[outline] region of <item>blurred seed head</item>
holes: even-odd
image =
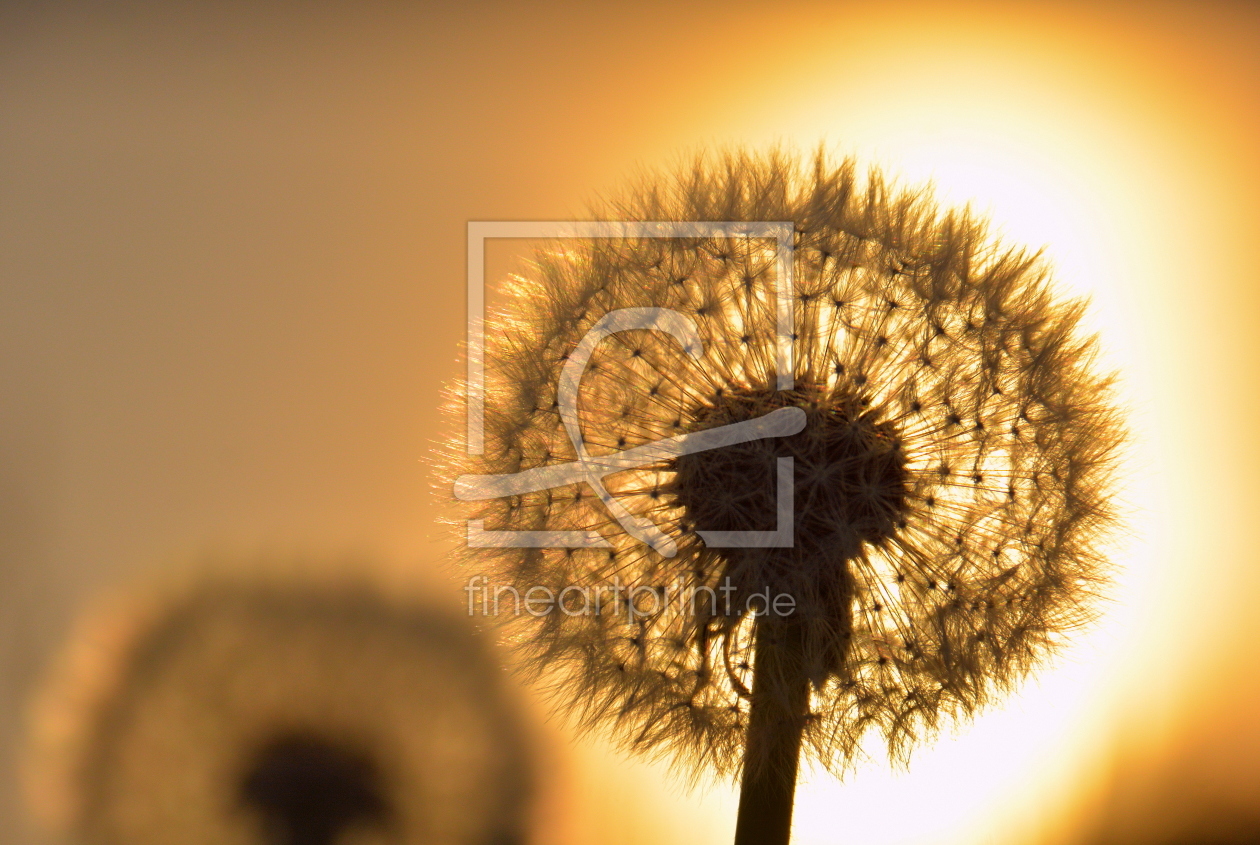
[[[737,152],[647,180],[597,211],[600,218],[640,221],[791,221],[795,226],[791,391],[777,390],[775,243],[761,238],[616,238],[552,243],[508,289],[505,311],[489,323],[484,456],[459,458],[457,473],[510,473],[576,458],[558,408],[557,383],[565,358],[599,319],[618,308],[671,308],[693,321],[704,353],[693,359],[664,333],[623,331],[601,342],[581,384],[578,403],[586,449],[597,456],[794,407],[807,412],[800,434],[692,454],[607,478],[609,489],[630,512],[659,526],[678,542],[671,559],[626,536],[597,498],[581,485],[504,497],[470,509],[488,528],[522,530],[595,529],[612,543],[608,549],[471,549],[470,562],[493,581],[518,587],[623,584],[715,589],[734,584],[733,613],[706,601],[631,620],[612,597],[597,613],[517,617],[517,639],[539,671],[550,670],[556,693],[586,726],[611,726],[632,748],[670,752],[689,768],[731,774],[739,767],[751,692],[752,624],[743,597],[762,590],[793,595],[812,692],[803,748],[817,761],[840,771],[869,732],[881,735],[895,759],[948,718],[969,714],[1024,675],[1092,617],[1114,519],[1113,482],[1123,431],[1107,374],[1098,372],[1096,342],[1079,328],[1085,303],[1056,295],[1040,256],[998,244],[970,212],[936,208],[927,192],[895,188],[873,169],[860,177],[852,161]],[[794,547],[785,549],[708,549],[699,530],[773,530],[776,457],[794,458]]]
[[[346,845],[353,843],[496,845],[524,842],[532,787],[531,766],[523,729],[492,654],[464,619],[359,582],[233,576],[212,578],[178,591],[145,590],[84,627],[58,677],[45,690],[35,713],[34,796],[83,845]]]

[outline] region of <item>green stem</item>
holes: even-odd
[[[803,626],[796,620],[763,616],[756,619],[751,706],[746,739],[740,797],[734,845],[789,845],[799,755],[805,721],[809,711],[810,683],[803,666]]]

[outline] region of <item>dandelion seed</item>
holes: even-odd
[[[640,187],[608,206],[603,215],[627,220],[790,221],[794,227],[790,390],[777,387],[775,243],[760,237],[617,238],[560,243],[509,290],[508,327],[491,342],[485,454],[458,467],[470,474],[508,473],[576,458],[556,402],[561,362],[603,316],[623,308],[661,308],[688,316],[704,351],[693,357],[665,332],[627,329],[600,341],[576,399],[586,449],[597,456],[761,418],[783,407],[803,410],[805,425],[797,434],[682,455],[606,477],[611,496],[633,517],[656,526],[677,544],[669,557],[627,535],[599,499],[526,492],[518,508],[487,500],[472,511],[488,525],[509,530],[576,529],[598,532],[614,550],[470,549],[474,564],[520,589],[613,582],[730,591],[729,606],[689,613],[674,608],[634,620],[615,614],[526,619],[519,640],[539,671],[562,667],[555,688],[583,725],[609,727],[636,750],[667,753],[687,768],[743,778],[738,842],[786,843],[799,754],[842,772],[867,734],[878,733],[897,760],[948,718],[966,716],[1017,681],[1093,615],[1092,600],[1104,578],[1104,542],[1114,519],[1110,487],[1123,430],[1106,375],[1096,372],[1096,344],[1078,328],[1084,303],[1055,296],[1040,258],[993,242],[969,211],[938,211],[925,192],[894,189],[875,171],[860,179],[853,163],[737,153]],[[700,532],[775,531],[777,467],[784,457],[793,461],[791,548],[720,548],[707,546]],[[792,596],[791,614],[756,613],[745,600],[757,594]]]

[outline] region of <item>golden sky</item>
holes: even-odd
[[[1121,791],[1140,804],[1132,760],[1150,780],[1172,759],[1260,805],[1260,767],[1246,763],[1260,740],[1248,714],[1260,713],[1260,558],[1253,545],[1260,500],[1260,330],[1260,11],[1246,3],[962,3],[645,3],[614,10],[544,4],[204,4],[176,10],[157,3],[111,10],[11,4],[0,10],[0,398],[0,771],[11,772],[23,696],[80,604],[102,587],[205,553],[369,552],[440,590],[453,590],[439,565],[447,549],[428,453],[452,429],[439,410],[441,390],[461,373],[466,225],[471,220],[565,220],[636,172],[710,146],[828,145],[985,210],[1008,240],[1044,247],[1064,287],[1093,296],[1092,318],[1133,409],[1127,534],[1115,557],[1121,570],[1103,623],[1003,707],[918,752],[905,773],[865,764],[843,783],[814,772],[799,793],[795,843],[1057,843]],[[735,797],[729,787],[686,790],[663,769],[586,742],[564,756],[564,794],[551,800],[555,842],[729,842]],[[0,779],[0,818],[16,817],[16,786]]]

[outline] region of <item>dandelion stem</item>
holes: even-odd
[[[796,619],[776,619],[763,615],[756,620],[752,700],[745,747],[744,765],[734,844],[739,845],[785,845],[789,844],[799,754],[805,720],[808,713],[810,683],[803,664],[803,625]]]

